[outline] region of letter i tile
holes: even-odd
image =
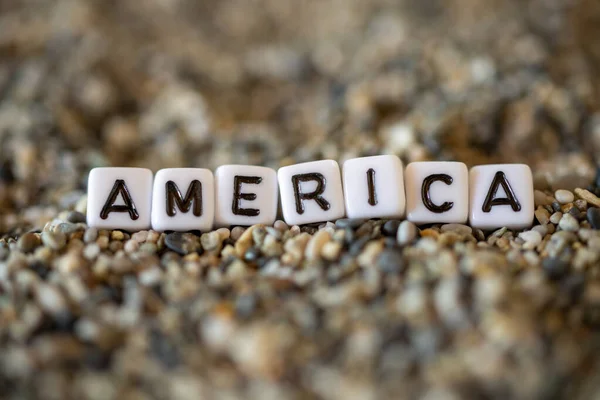
[[[88,182],[87,222],[89,226],[104,229],[119,229],[131,231],[141,230],[150,228],[153,174],[149,169],[139,168],[116,168],[106,167],[104,168],[96,168],[90,171]]]
[[[275,221],[277,213],[278,188],[276,171],[270,168],[258,166],[236,165],[225,165],[217,168],[215,172],[215,185],[216,191],[215,200],[216,204],[215,215],[215,224],[220,227],[235,225],[247,226],[257,224],[272,225]]]
[[[469,179],[468,170],[465,164],[460,162],[413,162],[408,165],[405,172],[406,178],[407,212],[407,219],[416,224],[443,223],[467,223],[469,208]]]
[[[403,168],[401,160],[396,155],[382,155],[378,156],[356,158],[347,160],[343,165],[343,178],[346,213],[348,218],[401,218],[405,211],[405,202]]]
[[[159,231],[164,231],[168,230],[181,231],[197,230],[204,231],[209,230],[213,227],[214,213],[214,179],[213,174],[209,169],[193,168],[172,168],[159,170],[156,174],[154,181],[152,208],[152,229]]]

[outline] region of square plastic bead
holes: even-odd
[[[470,171],[470,211],[469,220],[472,227],[489,230],[505,227],[516,230],[528,228],[532,225],[534,214],[534,189],[531,169],[525,164],[496,164],[494,165],[484,165],[473,167]]]
[[[216,169],[215,174],[216,205],[215,210],[215,224],[220,227],[234,225],[248,226],[255,224],[261,224],[270,225],[274,223],[277,215],[278,188],[276,171],[266,167],[241,165],[224,165]]]
[[[139,168],[116,168],[106,167],[92,169],[89,174],[88,185],[87,222],[89,226],[104,229],[120,229],[130,231],[149,229],[151,224],[151,208],[153,175],[149,169]]]
[[[467,223],[469,208],[469,177],[468,170],[465,164],[460,162],[413,162],[408,165],[405,172],[406,180],[407,212],[407,219],[416,224],[443,223]]]
[[[402,162],[397,156],[391,155],[376,156],[356,158],[345,161],[343,165],[343,179],[346,214],[348,218],[399,218],[403,216],[405,211],[405,200],[403,170]]]
[[[172,168],[159,170],[155,175],[153,193],[151,222],[153,230],[162,231],[184,231],[195,230],[206,231],[212,228],[214,219],[215,197],[213,172],[207,169],[195,168]]]
[[[322,160],[283,167],[278,170],[278,177],[280,189],[282,210],[285,222],[291,225],[296,225],[335,220],[344,217],[345,211],[344,200],[340,170],[337,162],[333,160]]]

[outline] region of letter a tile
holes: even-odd
[[[152,184],[153,178],[152,173],[149,169],[139,168],[96,168],[90,171],[88,182],[88,192],[87,221],[89,226],[104,229],[119,229],[131,231],[141,230],[150,228],[150,221],[152,193]]]
[[[495,165],[482,165],[474,167],[470,170],[470,213],[469,220],[472,227],[489,230],[505,227],[516,230],[524,229],[532,225],[534,214],[534,192],[532,174],[529,166],[522,164],[497,164]]]
[[[171,168],[159,170],[156,174],[154,181],[152,208],[152,229],[159,231],[184,231],[195,230],[206,231],[212,229],[214,217],[214,179],[213,174],[209,169],[193,168]]]
[[[332,221],[343,217],[345,213],[344,200],[339,166],[335,160],[322,160],[283,167],[278,170],[278,177],[280,189],[283,215],[286,222],[291,225],[328,221]]]

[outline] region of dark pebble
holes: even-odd
[[[582,212],[576,207],[573,207],[567,212],[572,215],[575,219],[580,220],[582,216]]]
[[[36,260],[30,264],[29,268],[37,274],[40,278],[45,279],[51,270],[42,262],[38,260]]]
[[[368,236],[363,236],[352,243],[349,248],[349,254],[352,256],[357,256],[362,250],[365,245],[370,239]]]
[[[591,226],[595,229],[600,229],[600,208],[590,207],[587,211],[587,219]]]
[[[552,208],[554,212],[560,212],[562,211],[561,204],[558,202],[556,201],[552,203]]]
[[[390,249],[384,249],[380,254],[377,260],[377,264],[382,271],[388,273],[397,273],[402,271],[404,267],[404,262],[401,251]]]
[[[85,223],[86,221],[86,217],[83,213],[75,211],[72,211],[68,213],[67,217],[67,221],[73,223]]]
[[[382,231],[385,236],[390,236],[395,238],[396,237],[398,228],[401,222],[402,221],[396,220],[391,220],[386,222],[383,226]]]
[[[545,258],[542,262],[542,267],[546,274],[549,280],[558,280],[565,276],[569,269],[569,262],[568,257],[562,256],[560,257],[553,257]]]
[[[152,329],[150,333],[150,350],[153,356],[159,360],[168,369],[174,368],[180,364],[181,358],[177,348],[167,336],[157,329]]]
[[[355,229],[361,226],[366,221],[365,219],[357,218],[344,218],[342,219],[338,219],[335,223],[336,227],[341,229],[348,228]]]
[[[256,308],[257,302],[257,296],[253,293],[246,293],[238,296],[235,303],[235,308],[237,315],[243,318],[247,318],[252,315]]]
[[[190,233],[173,232],[165,236],[165,245],[171,250],[181,255],[185,255],[190,253],[195,252],[201,249],[200,241],[198,237]]]

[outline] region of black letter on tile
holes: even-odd
[[[101,211],[100,216],[103,219],[107,219],[110,212],[127,212],[132,220],[137,220],[139,216],[124,180],[120,179],[116,180],[112,189]],[[115,201],[120,193],[125,204],[123,205],[114,205]]]
[[[437,181],[441,181],[447,185],[451,185],[453,182],[453,178],[446,174],[434,174],[426,177],[423,182],[422,187],[421,193],[423,202],[426,208],[431,211],[435,213],[442,213],[450,210],[453,206],[455,202],[445,202],[441,205],[437,205],[432,201],[430,193],[430,188],[433,183]]]
[[[240,199],[251,201],[256,199],[257,195],[254,193],[241,193],[242,184],[259,184],[263,181],[261,177],[251,176],[234,176],[234,193],[233,198],[232,211],[234,215],[257,216],[260,214],[260,210],[256,209],[248,208],[240,208]]]
[[[375,189],[375,169],[371,168],[367,170],[368,195],[369,194],[368,202],[371,206],[375,206],[378,202],[377,199],[377,195]]]
[[[330,204],[320,195],[325,191],[326,179],[321,173],[308,173],[306,174],[300,174],[292,176],[292,182],[294,191],[296,210],[298,214],[304,214],[304,207],[303,200],[315,200],[318,205],[325,211],[330,210]],[[317,181],[317,186],[313,192],[307,193],[302,193],[300,186],[300,182],[308,182],[311,181]]]
[[[193,205],[192,211],[194,216],[198,217],[202,215],[202,186],[201,182],[197,180],[193,180],[190,185],[186,193],[185,198],[183,198],[179,189],[175,182],[171,181],[166,182],[166,212],[168,216],[172,217],[176,215],[178,207],[183,213],[187,213]]]
[[[510,205],[515,212],[521,211],[521,206],[517,198],[504,173],[499,170],[495,175],[485,200],[482,210],[487,213],[490,212],[492,207],[498,205]],[[499,187],[501,185],[507,196],[506,198],[495,198]]]

